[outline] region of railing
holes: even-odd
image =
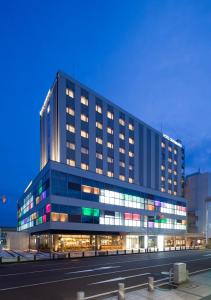
[[[87,251],[81,251],[59,252],[54,252],[46,253],[42,255],[40,254],[36,254],[28,253],[25,255],[19,255],[12,257],[0,257],[0,264],[7,263],[27,262],[32,261],[48,260],[69,259],[79,258],[92,257],[110,256],[119,255],[143,254],[145,253],[168,252],[172,251],[193,250],[197,250],[204,249],[204,247],[200,246],[191,246],[193,247],[185,246],[179,246],[175,247],[166,247],[162,249],[160,249],[156,247],[151,247],[146,249],[118,250],[109,250]]]

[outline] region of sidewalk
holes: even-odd
[[[206,272],[197,275],[191,276],[189,282],[181,285],[178,288],[169,290],[165,288],[165,286],[156,287],[154,292],[149,292],[146,288],[131,292],[126,293],[126,300],[170,300],[168,299],[175,300],[179,300],[183,299],[188,300],[196,300],[200,299],[207,300],[211,300],[211,271]],[[111,298],[106,298],[106,300],[117,300],[117,297],[109,297]]]

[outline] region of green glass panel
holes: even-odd
[[[92,216],[93,210],[90,208],[82,208],[82,215],[87,216]]]
[[[93,212],[93,216],[95,217],[99,217],[100,212],[99,209],[94,209]]]
[[[38,222],[40,224],[42,224],[42,217],[43,216],[39,217]]]
[[[40,186],[38,191],[40,196],[41,192],[42,194],[42,186]]]

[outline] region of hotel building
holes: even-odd
[[[184,182],[184,148],[180,140],[175,140],[151,127],[89,88],[62,72],[58,72],[52,87],[49,91],[40,112],[40,138],[41,150],[40,171],[36,178],[31,182],[18,202],[18,231],[27,230],[31,236],[31,246],[41,249],[46,248],[56,250],[107,249],[135,249],[151,247],[157,247],[162,250],[163,246],[174,246],[184,244],[184,236],[186,232],[186,201],[183,196]]]

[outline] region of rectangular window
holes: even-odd
[[[119,124],[123,126],[125,126],[125,122],[121,117],[119,120]]]
[[[119,175],[119,179],[123,181],[125,181],[125,176],[123,175]]]
[[[114,116],[112,112],[108,111],[107,112],[107,117],[112,120],[114,119]]]
[[[129,157],[134,157],[134,153],[130,151],[129,151],[128,155],[129,153]]]
[[[107,133],[114,135],[113,134],[113,129],[109,127],[107,127]]]
[[[129,138],[129,142],[130,144],[134,144],[134,139],[133,138]]]
[[[161,142],[161,147],[164,148],[165,148],[165,143],[163,142]]]
[[[101,115],[102,113],[102,107],[100,105],[96,105],[96,112],[100,113]]]
[[[103,140],[101,138],[97,137],[96,138],[96,143],[101,144],[103,144]]]
[[[82,147],[81,148],[81,153],[86,154],[90,153],[89,152],[88,148]]]
[[[87,106],[88,106],[88,98],[84,97],[86,96],[81,96],[81,103]]]
[[[113,161],[113,158],[108,156],[107,159],[108,164],[109,163],[113,163],[114,159]]]
[[[89,136],[88,132],[87,132],[83,130],[81,130],[81,137],[88,138]]]
[[[103,127],[102,123],[98,122],[96,122],[96,126],[98,129],[102,129]]]
[[[74,116],[75,115],[75,111],[71,108],[70,107],[66,107],[66,111],[69,115]]]
[[[133,131],[134,129],[134,127],[130,122],[128,126],[129,130]]]
[[[161,170],[165,170],[165,166],[163,165],[161,165]]]
[[[125,149],[121,147],[120,146],[119,151],[120,153],[125,154]]]
[[[134,183],[134,179],[130,177],[129,177],[128,181],[130,182],[128,183]]]
[[[75,161],[70,159],[67,159],[67,164],[71,166],[75,166]]]
[[[114,176],[113,173],[114,172],[108,171],[107,172],[107,176],[109,177],[113,177]]]
[[[122,141],[123,139],[124,141],[125,137],[123,133],[119,133],[119,137]]]
[[[121,161],[119,161],[120,168],[121,167],[125,168],[123,167],[125,167],[125,162]]]
[[[96,158],[101,159],[102,161],[103,157],[102,153],[96,152]]]
[[[84,115],[86,114],[81,114],[81,120],[85,122],[88,122],[88,116]]]
[[[96,168],[96,173],[101,174],[103,174],[103,170],[100,168]]]
[[[107,147],[113,149],[113,147],[114,147],[112,143],[108,142],[107,143]]]
[[[89,193],[99,195],[100,193],[100,192],[99,188],[88,186],[86,185],[82,185],[81,187],[81,191],[85,193]]]
[[[74,98],[74,91],[69,88],[66,88],[66,95],[72,98]]]
[[[67,147],[68,148],[72,150],[75,150],[75,144],[70,142],[68,142],[66,143]]]
[[[86,170],[90,169],[89,168],[88,164],[82,163],[81,164],[81,169]]]
[[[129,165],[129,170],[133,171],[134,167],[133,165]]]
[[[66,125],[66,130],[72,133],[75,133],[75,127],[71,125],[67,124]]]

